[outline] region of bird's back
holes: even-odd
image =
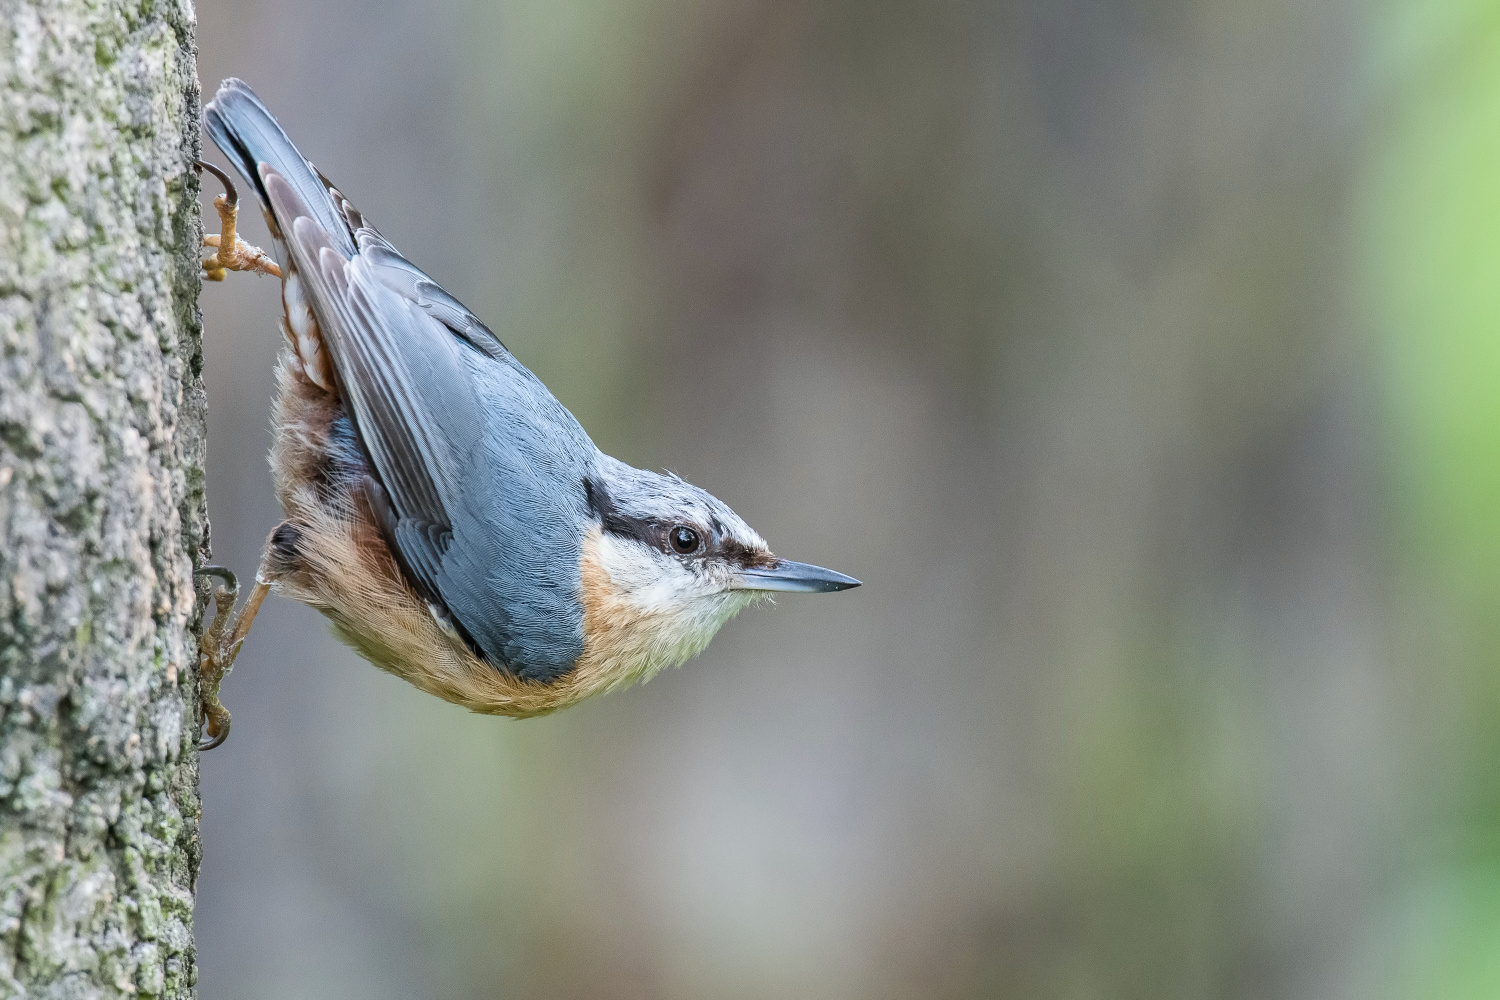
[[[270,221],[285,275],[284,297],[290,316],[305,301],[332,362],[334,384],[326,387],[347,411],[371,467],[363,493],[410,584],[473,650],[498,667],[527,679],[550,681],[569,671],[583,651],[583,612],[580,590],[581,547],[588,513],[583,486],[598,454],[576,420],[470,311],[394,250],[304,158],[248,86],[229,79],[206,110],[209,135],[254,186]]]

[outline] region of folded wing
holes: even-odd
[[[579,581],[581,522],[586,510],[582,487],[594,448],[568,412],[471,313],[367,228],[352,229],[352,256],[274,166],[262,161],[257,170],[296,270],[303,278],[353,421],[377,474],[369,492],[387,538],[419,592],[446,612],[465,638],[487,659],[524,677],[545,681],[567,671],[583,650]]]

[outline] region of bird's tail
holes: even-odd
[[[252,89],[240,79],[230,78],[222,82],[213,100],[205,108],[206,130],[214,142],[255,190],[267,215],[273,212],[259,169],[263,164],[278,173],[291,185],[311,214],[346,257],[353,257],[355,246],[343,214],[335,204],[327,185],[310,162],[306,160]]]

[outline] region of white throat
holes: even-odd
[[[614,667],[631,680],[646,680],[664,667],[678,665],[700,652],[727,620],[760,596],[754,591],[731,589],[728,572],[715,572],[712,566],[690,569],[677,559],[634,540],[601,531],[590,540],[598,561],[608,576],[610,594],[598,595],[617,610],[610,623],[612,635],[598,639],[617,649],[616,655],[624,659]]]

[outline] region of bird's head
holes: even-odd
[[[859,586],[861,582],[838,572],[776,557],[763,538],[721,500],[677,477],[637,469],[600,454],[599,475],[585,484],[593,522],[584,547],[583,591],[587,613],[587,643],[597,651],[609,650],[621,682],[645,678],[663,667],[680,663],[700,651],[727,620],[747,605],[774,592],[831,592]]]

